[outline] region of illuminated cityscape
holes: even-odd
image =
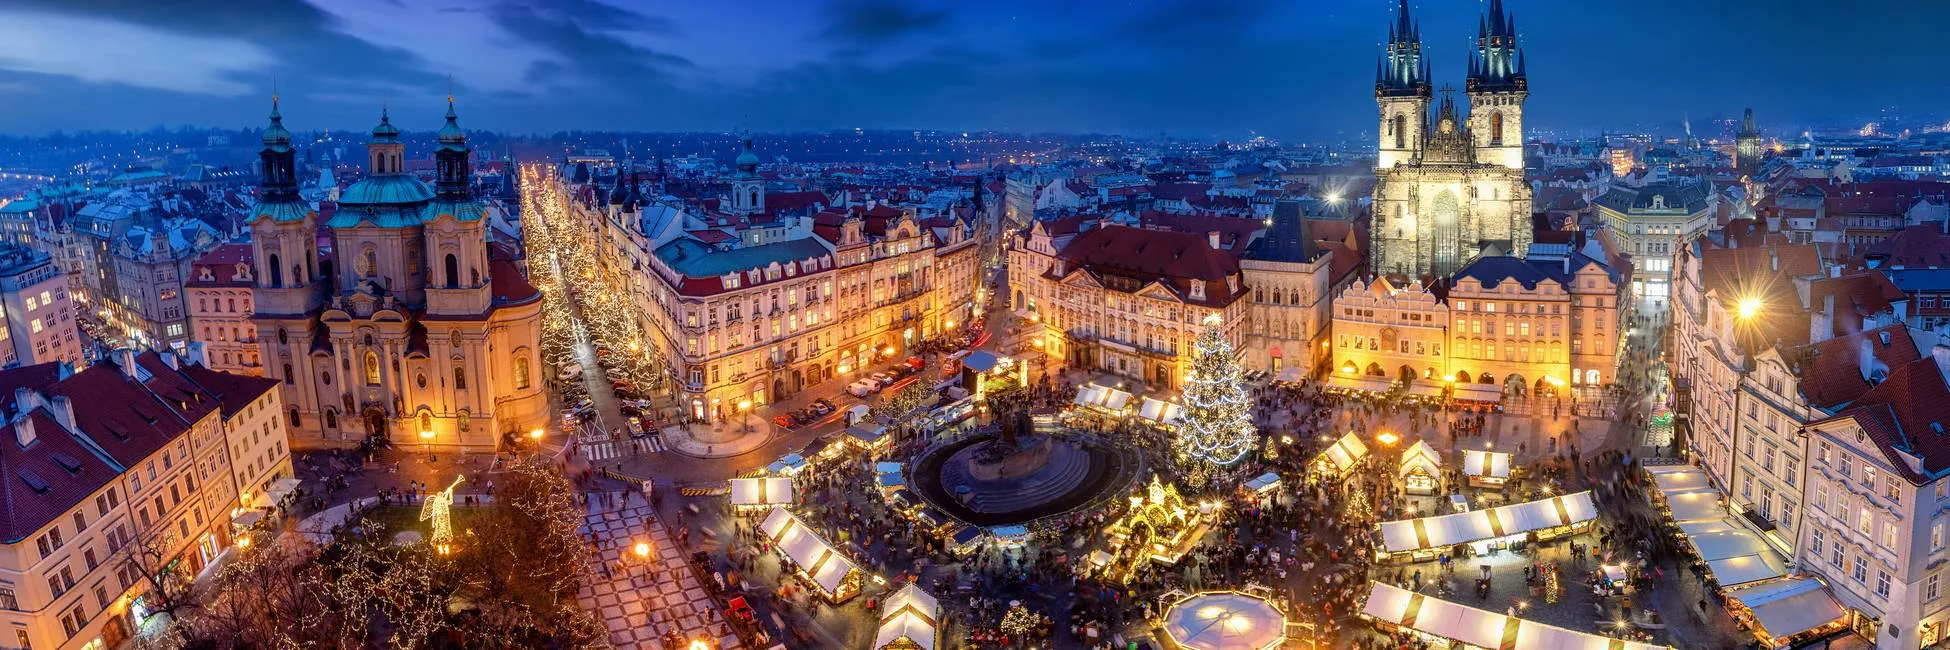
[[[885,0],[666,6],[628,0],[108,4],[26,1],[0,10],[0,279],[0,400],[14,445],[0,444],[2,648],[24,650],[259,648],[1029,649],[1656,648],[1950,648],[1944,581],[1950,481],[1950,129],[1932,43],[1950,8],[1871,2],[1840,13],[1813,6],[1479,2],[962,4]],[[1822,60],[1784,54],[1822,25]],[[1606,29],[1596,61],[1581,30]]]

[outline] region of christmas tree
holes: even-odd
[[[1219,469],[1233,465],[1252,452],[1257,435],[1252,419],[1251,401],[1245,387],[1240,366],[1230,344],[1223,335],[1220,316],[1212,315],[1205,320],[1205,329],[1195,342],[1193,363],[1182,393],[1184,412],[1177,441],[1177,451],[1195,485],[1201,483]]]

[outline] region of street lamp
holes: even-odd
[[[1376,440],[1382,445],[1388,447],[1392,447],[1400,441],[1400,437],[1396,434],[1392,432],[1384,431],[1377,435]]]
[[[1739,319],[1743,321],[1749,320],[1758,315],[1764,305],[1758,296],[1747,296],[1739,299],[1736,304],[1736,314]]]
[[[545,434],[544,428],[539,427],[532,430],[527,434],[530,440],[539,444]]]
[[[424,429],[418,432],[423,444],[423,449],[427,455],[427,462],[432,463],[436,461],[431,451],[430,446],[431,441],[434,436],[434,432],[429,429]]]
[[[751,431],[751,427],[749,423],[749,414],[753,404],[749,398],[739,400],[737,406],[741,414],[741,432],[747,432]]]

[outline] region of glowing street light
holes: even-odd
[[[1762,308],[1762,303],[1759,297],[1752,296],[1739,298],[1736,308],[1736,315],[1741,320],[1748,320],[1758,315]]]
[[[1400,437],[1396,434],[1392,432],[1384,431],[1377,435],[1376,440],[1382,445],[1392,447],[1400,441]]]

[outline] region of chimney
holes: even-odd
[[[1220,241],[1221,233],[1218,231],[1208,231],[1208,242],[1210,247],[1215,250],[1219,250],[1221,248]]]
[[[159,356],[166,366],[173,370],[180,370],[180,359],[177,353],[170,351],[160,351]]]
[[[116,359],[115,363],[124,375],[131,379],[139,380],[140,378],[136,369],[135,352],[132,348],[122,348],[115,351]]]
[[[64,395],[57,395],[49,400],[47,406],[55,420],[69,431],[78,431],[73,405],[68,397]]]
[[[46,396],[31,388],[21,387],[14,390],[15,415],[22,415],[30,413],[34,410],[46,406]]]
[[[1778,251],[1770,246],[1769,251],[1770,264],[1772,272],[1776,272],[1780,271]]]
[[[34,421],[32,417],[19,417],[12,423],[16,437],[17,443],[23,448],[31,444],[36,441],[37,437],[34,425]]]
[[[190,363],[198,366],[209,367],[208,360],[208,352],[206,343],[199,341],[189,343],[186,347],[186,360]]]

